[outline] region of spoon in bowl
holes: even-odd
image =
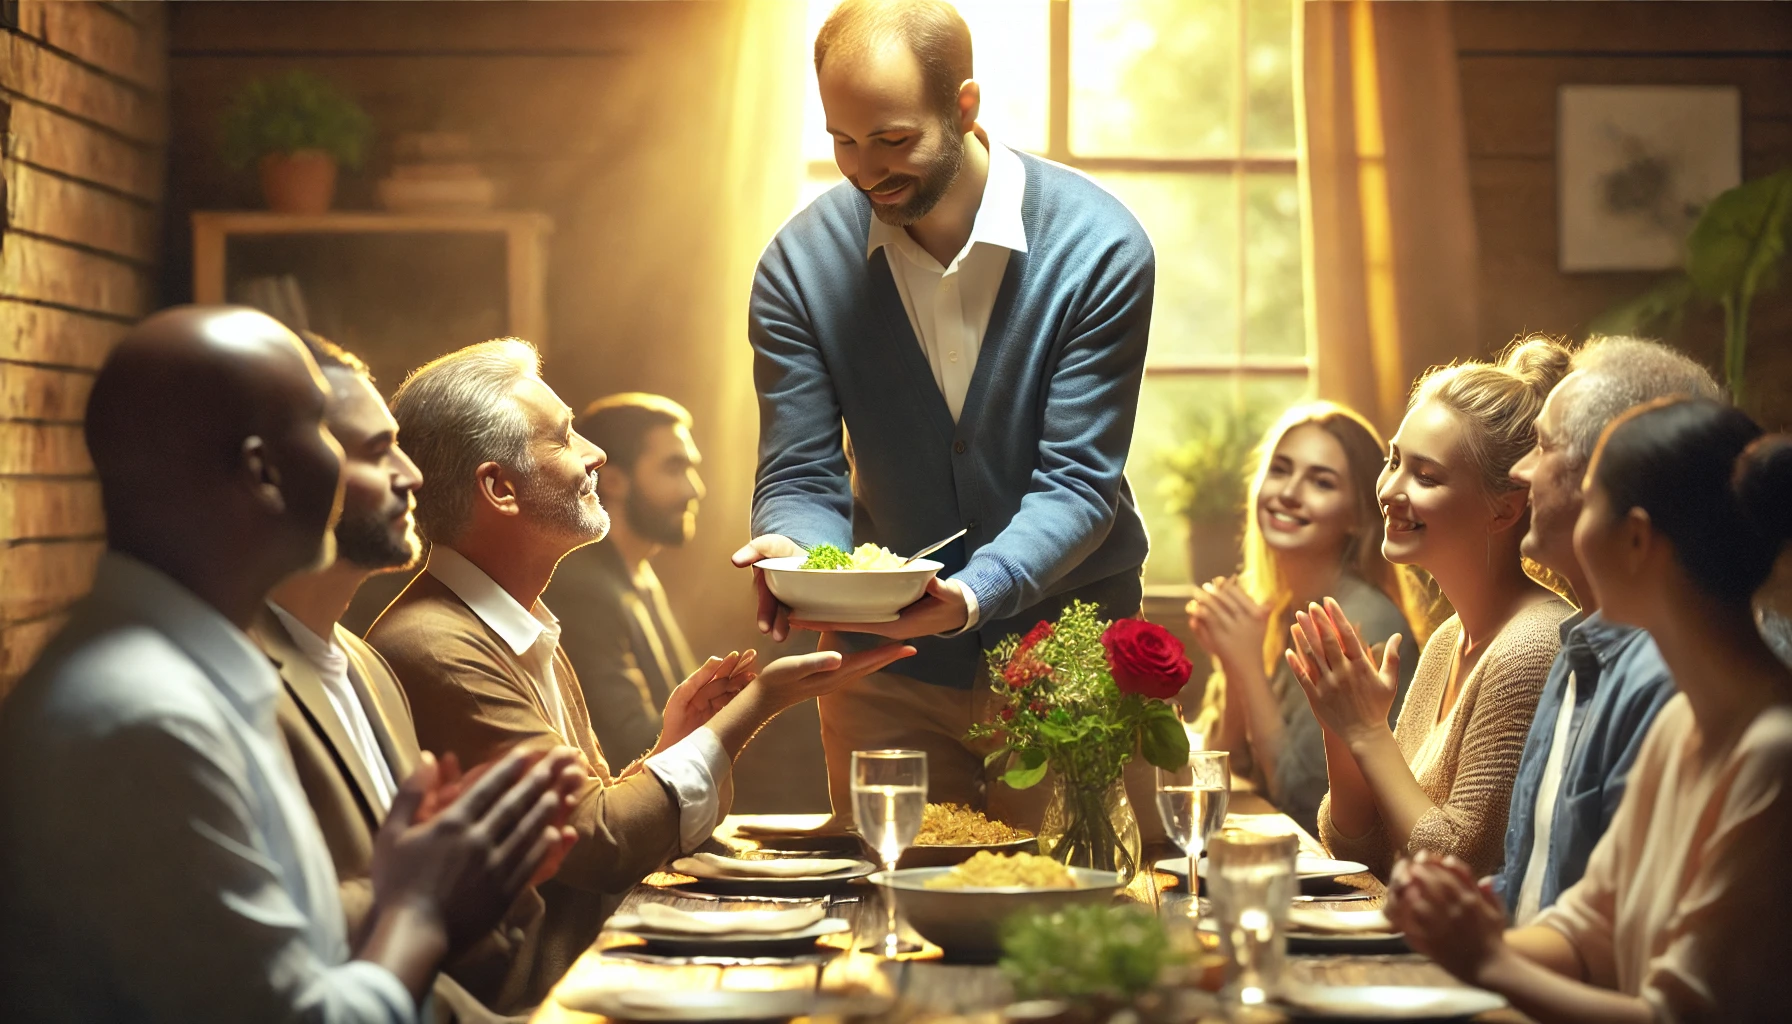
[[[902,562],[901,567],[906,567],[917,560],[935,552],[954,541],[968,534],[968,528],[960,530],[953,534],[922,549]]]

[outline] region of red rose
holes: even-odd
[[[1122,692],[1138,694],[1149,698],[1166,699],[1172,697],[1188,682],[1192,669],[1183,644],[1161,626],[1137,618],[1125,618],[1114,621],[1101,636],[1115,683]]]

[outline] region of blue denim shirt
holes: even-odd
[[[1608,622],[1596,613],[1572,616],[1562,623],[1562,648],[1549,673],[1522,753],[1511,799],[1503,868],[1493,883],[1511,913],[1524,880],[1536,834],[1536,801],[1571,672],[1575,675],[1575,706],[1571,712],[1567,754],[1555,802],[1546,867],[1540,894],[1540,907],[1548,907],[1584,874],[1592,850],[1606,830],[1623,797],[1627,776],[1655,716],[1676,690],[1672,678],[1653,639],[1643,630]]]

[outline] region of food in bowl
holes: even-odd
[[[815,622],[886,622],[896,620],[901,610],[924,596],[928,582],[945,566],[937,561],[921,558],[901,568],[890,567],[865,571],[803,568],[809,556],[794,554],[763,559],[755,563],[772,593],[793,612],[791,616]]]
[[[925,888],[946,890],[1016,888],[1039,889],[1073,889],[1079,887],[1076,879],[1063,864],[1048,857],[1022,852],[1003,854],[981,851],[969,859],[926,881]]]
[[[967,846],[1003,844],[1033,838],[1032,833],[989,818],[982,813],[964,805],[953,803],[929,803],[925,807],[921,829],[915,840],[915,845],[934,846]]]
[[[870,571],[888,571],[902,569],[906,561],[888,549],[874,543],[862,543],[849,553],[831,544],[823,543],[809,548],[805,559],[799,568],[813,570]]]
[[[869,881],[892,892],[900,914],[920,936],[945,950],[948,959],[990,962],[999,956],[1001,924],[1022,913],[1049,913],[1069,905],[1110,903],[1125,884],[1117,872],[1071,867],[1067,870],[1075,886],[1052,888],[1001,887],[989,888],[933,888],[929,883],[953,870],[947,867],[920,867],[873,874]]]

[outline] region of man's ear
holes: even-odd
[[[280,473],[269,457],[265,441],[259,435],[251,435],[243,440],[241,451],[241,471],[249,483],[250,491],[255,501],[271,514],[276,515],[282,514],[286,509]]]
[[[477,468],[475,478],[479,494],[478,500],[482,501],[500,515],[513,516],[520,514],[516,486],[500,463],[487,461]]]
[[[975,128],[980,112],[980,85],[973,79],[967,79],[960,86],[957,101],[957,108],[961,135],[971,132]]]

